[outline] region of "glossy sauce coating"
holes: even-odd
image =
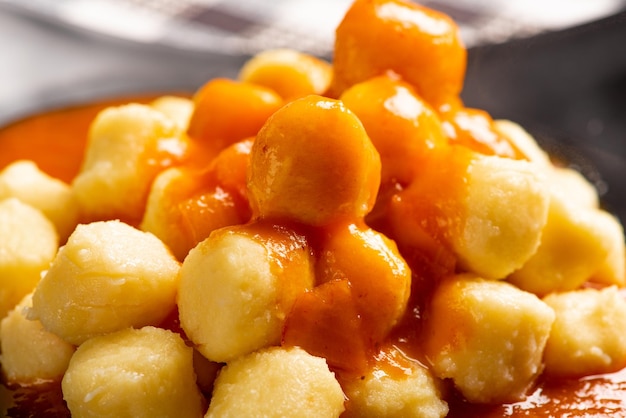
[[[159,189],[158,202],[149,201],[142,225],[166,242],[176,257],[182,261],[191,248],[207,237],[214,230],[221,227],[246,223],[251,217],[246,190],[246,172],[252,140],[244,140],[229,146],[221,152],[205,167],[198,167],[194,164],[180,167],[165,173],[156,180]]]
[[[193,98],[195,109],[189,122],[188,135],[202,147],[208,155],[214,156],[229,145],[255,135],[270,115],[283,105],[283,100],[278,94],[266,87],[250,83],[218,78],[208,82],[200,88]]]
[[[466,51],[460,38],[456,24],[446,15],[419,5],[399,0],[359,0],[354,3],[337,29],[333,62],[334,68],[334,77],[330,87],[330,96],[338,96],[346,89],[355,84],[385,73],[390,70],[398,74],[415,87],[418,93],[429,102],[438,104],[446,101],[450,97],[456,97],[462,89],[466,63]]]
[[[443,128],[437,115],[430,105],[418,96],[411,85],[392,75],[382,75],[354,85],[343,93],[340,98],[360,119],[375,147],[381,155],[382,169],[381,182],[384,188],[396,183],[406,187],[421,171],[422,166],[433,151],[447,144]]]
[[[340,101],[312,95],[287,104],[270,117],[257,136],[252,149],[248,183],[251,205],[255,217],[295,220],[309,225],[324,226],[341,220],[364,216],[373,207],[380,181],[380,158],[358,118]],[[326,158],[310,158],[314,155],[324,155]]]
[[[522,152],[495,128],[493,119],[487,112],[477,109],[467,108],[458,103],[440,106],[439,110],[444,129],[451,143],[462,145],[486,155],[496,155],[509,158],[520,159],[525,157]]]

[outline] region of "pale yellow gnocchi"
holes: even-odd
[[[587,289],[551,294],[543,299],[555,312],[555,321],[546,345],[544,358],[547,373],[554,376],[569,377],[576,377],[617,371],[626,365],[626,300],[616,287],[608,287],[601,290],[591,288]]]
[[[182,133],[187,129],[192,114],[194,109],[193,101],[187,98],[176,96],[163,96],[156,99],[149,104],[152,108],[162,113],[177,125],[177,126]]]
[[[553,310],[536,296],[502,281],[488,280],[465,275],[451,277],[439,285],[434,294],[426,317],[425,344],[425,354],[432,366],[433,373],[438,377],[451,379],[467,399],[473,402],[486,403],[510,402],[522,398],[543,369],[543,351],[549,337],[555,315]]]
[[[33,161],[20,160],[13,163],[0,172],[0,200],[10,197],[14,197],[27,204],[41,211],[55,226],[61,242],[64,242],[79,222],[79,208],[77,202],[69,185],[41,171]]]
[[[522,266],[535,253],[541,242],[543,230],[547,220],[550,199],[546,180],[530,163],[492,156],[476,159],[468,168],[468,189],[465,204],[467,214],[463,224],[461,234],[452,236],[452,246],[458,255],[463,268],[489,279],[502,279]]]
[[[322,358],[315,357],[298,348],[286,348],[274,347],[248,354],[228,363],[217,378],[210,405],[205,418],[220,418],[253,416],[266,417],[338,418],[344,410],[344,395],[339,383]]]
[[[71,185],[83,214],[88,221],[118,218],[134,224],[141,220],[150,186],[155,176],[165,168],[184,158],[187,148],[187,143],[179,124],[169,118],[163,112],[145,105],[129,104],[124,106],[108,108],[98,115],[91,126],[88,145],[81,170]]]
[[[73,418],[93,417],[128,418],[154,417],[189,418],[200,418],[203,413],[203,399],[197,386],[193,366],[193,351],[178,334],[163,329],[152,327],[145,327],[140,329],[125,329],[88,340],[79,347],[70,362],[62,381],[63,395]]]
[[[552,292],[574,290],[587,281],[608,262],[611,253],[619,252],[621,246],[617,243],[625,241],[617,224],[606,225],[609,221],[602,210],[573,205],[558,194],[551,193],[547,222],[541,236],[541,243],[534,254],[517,270],[508,277],[509,281],[522,289],[541,295],[545,295]],[[623,278],[614,277],[607,271],[604,280],[621,282]],[[620,261],[613,261],[615,268],[620,269]],[[616,241],[615,234],[620,235]],[[624,255],[617,255],[621,259]]]
[[[552,165],[550,157],[546,151],[544,151],[534,138],[520,125],[510,120],[496,120],[494,123],[496,130],[504,135],[513,143],[515,147],[521,151],[525,158],[541,170],[548,170]]]
[[[45,330],[39,321],[27,319],[28,311],[32,305],[32,294],[28,294],[0,323],[0,342],[2,370],[9,382],[21,384],[32,384],[44,380],[52,380],[62,378],[67,368],[75,349],[73,345],[63,340],[56,335]]]
[[[343,386],[347,396],[350,400],[346,411],[342,417],[351,418],[374,418],[378,417],[399,418],[441,418],[446,416],[449,411],[448,405],[442,398],[442,383],[424,366],[418,362],[409,360],[401,351],[395,348],[386,350],[382,360],[377,361],[366,374],[343,382]],[[394,369],[390,364],[400,364],[401,369]]]
[[[58,235],[54,226],[41,211],[30,206],[15,198],[9,198],[0,201],[0,317],[4,317],[21,299],[33,290],[38,283],[43,272],[47,270],[57,251],[59,243]]]
[[[138,230],[119,221],[104,221],[78,226],[65,245],[59,251],[48,270],[36,287],[33,297],[33,306],[28,317],[41,321],[45,328],[72,344],[79,345],[92,337],[116,331],[131,326],[158,325],[174,309],[180,265],[161,241],[152,235]]]
[[[279,344],[284,320],[297,295],[314,286],[312,257],[305,238],[287,229],[278,230],[268,227],[251,225],[246,227],[225,228],[217,231],[190,251],[182,266],[178,291],[178,304],[181,326],[200,352],[209,359],[218,362],[225,362],[265,347]],[[291,248],[287,253],[283,248]]]

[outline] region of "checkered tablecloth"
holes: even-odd
[[[327,57],[331,52],[334,29],[353,0],[94,0],[0,0],[0,5],[17,9],[30,15],[64,26],[137,42],[195,51],[208,51],[227,54],[249,55],[267,48],[289,47]],[[425,0],[420,3],[447,13],[457,21],[467,46],[502,42],[514,37],[523,37],[546,31],[564,28],[609,15],[626,7],[626,0],[529,0],[521,1],[499,0]]]

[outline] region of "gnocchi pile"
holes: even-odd
[[[465,107],[460,98],[467,55],[455,23],[446,15],[405,0],[356,0],[337,29],[333,63],[292,50],[269,50],[249,59],[236,79],[211,79],[189,99],[167,95],[147,104],[132,103],[105,109],[92,121],[81,170],[69,185],[42,171],[33,161],[18,160],[0,171],[0,341],[3,376],[10,385],[34,385],[44,381],[60,381],[66,406],[73,417],[444,417],[450,412],[449,399],[454,392],[474,404],[500,404],[523,399],[542,376],[573,378],[616,371],[626,367],[625,247],[622,225],[601,208],[595,188],[575,170],[553,163],[530,135],[512,121],[494,121],[486,112]]]

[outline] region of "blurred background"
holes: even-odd
[[[37,110],[80,103],[97,98],[147,92],[192,92],[210,78],[218,76],[234,77],[242,63],[251,55],[263,49],[289,47],[331,59],[334,30],[352,0],[86,0],[0,0],[0,124],[8,123]],[[562,156],[596,184],[608,208],[626,222],[626,0],[425,0],[420,3],[447,13],[456,20],[469,51],[468,68],[463,98],[468,106],[486,109],[496,118],[508,118],[522,124],[552,152]]]

